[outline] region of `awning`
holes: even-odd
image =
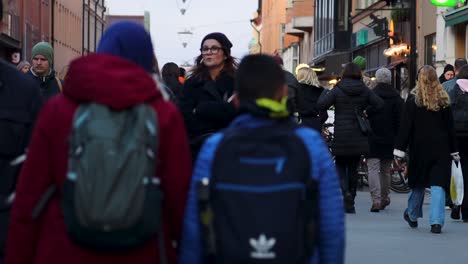
[[[21,42],[3,33],[1,33],[0,36],[0,45],[6,46],[6,47],[10,48],[21,49]]]
[[[448,27],[468,21],[468,6],[464,6],[466,7],[459,8],[449,12],[446,14],[445,14],[444,18],[446,22],[446,27]]]
[[[286,34],[298,37],[303,37],[305,32],[301,30],[294,28],[293,23],[291,22],[289,23],[287,23],[285,27],[285,32]]]
[[[313,16],[302,16],[298,17],[294,17],[292,20],[293,28],[304,31],[311,32],[313,27]]]
[[[325,72],[317,73],[320,80],[328,80],[336,78],[340,76],[343,68],[343,63],[351,62],[351,54],[349,51],[341,52],[333,51],[320,58],[316,58],[308,63],[314,65],[314,67],[325,67]]]

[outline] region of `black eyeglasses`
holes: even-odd
[[[212,54],[216,54],[223,48],[214,46],[210,48],[206,47],[201,48],[200,50],[202,54],[207,54],[211,52]]]

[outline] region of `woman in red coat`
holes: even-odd
[[[157,152],[157,173],[161,180],[161,186],[164,196],[162,213],[163,217],[166,253],[169,263],[177,263],[173,241],[178,241],[181,234],[181,226],[191,172],[191,165],[189,148],[182,117],[174,105],[164,100],[151,76],[153,47],[148,33],[139,25],[126,22],[109,28],[102,38],[97,54],[80,58],[72,62],[65,83],[63,93],[49,100],[44,107],[36,125],[25,164],[20,175],[13,207],[8,237],[5,262],[11,264],[52,264],[57,263],[78,264],[101,264],[105,263],[120,264],[136,263],[141,264],[158,263],[159,253],[156,236],[134,250],[120,252],[97,252],[76,245],[68,236],[60,203],[68,165],[68,139],[70,135],[74,113],[80,103],[95,102],[119,111],[143,103],[150,104],[157,114],[159,131],[159,148]],[[31,216],[32,211],[40,198],[52,183],[59,187],[59,191],[49,202],[39,219],[33,220]]]

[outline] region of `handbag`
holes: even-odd
[[[373,130],[372,130],[369,119],[364,115],[364,113],[355,108],[354,111],[355,109],[356,120],[357,118],[358,124],[360,129],[363,134],[364,135],[368,136],[373,134]]]
[[[354,110],[357,122],[360,129],[363,135],[368,136],[372,135],[373,133],[370,122],[366,115],[355,107]],[[339,89],[346,95],[343,90],[339,87],[337,88]],[[350,98],[350,102],[352,102],[351,100]]]

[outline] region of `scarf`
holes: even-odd
[[[249,113],[255,116],[274,119],[289,118],[289,112],[287,108],[287,97],[284,97],[280,102],[273,100],[269,98],[260,98],[253,100],[248,100],[241,102],[240,107],[240,112]]]

